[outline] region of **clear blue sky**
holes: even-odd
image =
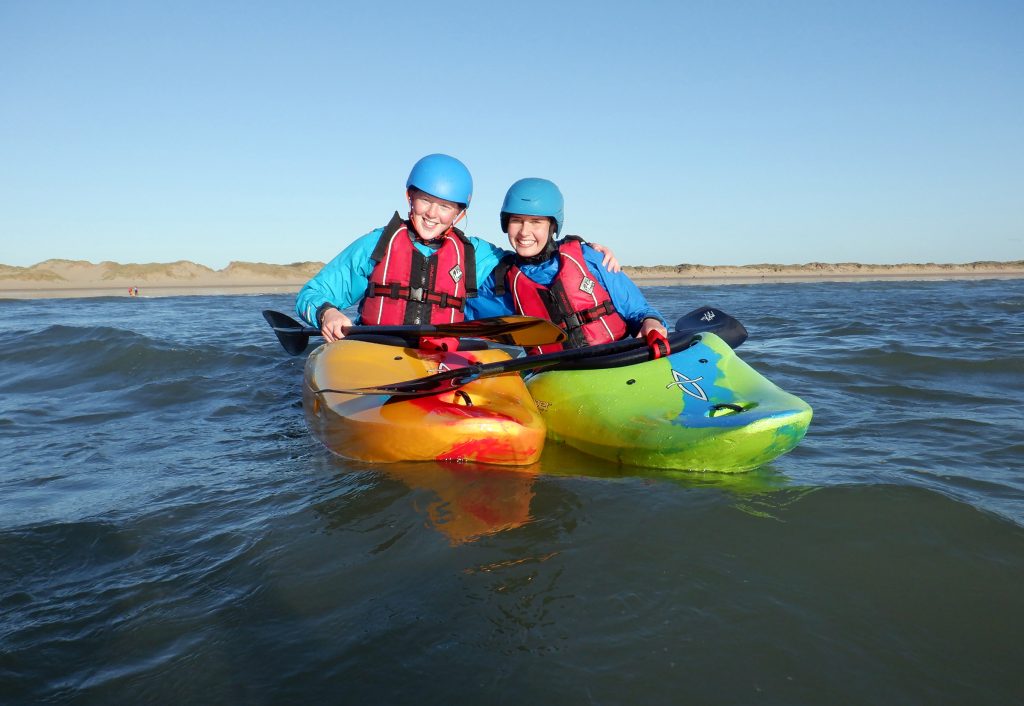
[[[497,216],[505,189],[518,177],[539,176],[556,180],[566,196],[566,230],[612,246],[625,264],[731,264],[857,261],[877,263],[1024,259],[1024,2],[770,2],[554,2],[193,2],[0,0],[0,263],[26,266],[48,258],[149,262],[188,259],[219,268],[236,259],[279,263],[329,259],[356,237],[384,224],[404,203],[404,181],[414,160],[433,151],[449,152],[467,163],[477,184],[466,231],[505,244]]]

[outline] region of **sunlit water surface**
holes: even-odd
[[[560,704],[715,703],[1024,703],[1024,280],[822,283],[645,288],[670,321],[702,303],[720,307],[742,320],[752,335],[738,353],[777,384],[809,401],[816,413],[807,438],[794,452],[751,474],[721,476],[621,468],[556,447],[546,450],[539,474],[429,463],[376,467],[332,457],[307,432],[299,400],[303,359],[285,355],[258,313],[266,307],[290,312],[291,296],[0,301],[0,699],[1,703],[411,703]]]

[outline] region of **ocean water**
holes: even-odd
[[[816,418],[798,449],[749,474],[726,476],[622,468],[558,448],[547,449],[538,474],[432,463],[376,466],[334,458],[307,432],[299,399],[303,359],[286,356],[259,314],[264,307],[290,312],[291,296],[249,296],[0,301],[0,704],[66,703],[711,704],[1024,704],[1024,280],[981,281],[818,283],[646,288],[647,295],[671,320],[701,304],[719,306],[744,322],[751,337],[737,353],[774,382],[812,403]]]

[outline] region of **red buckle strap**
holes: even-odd
[[[645,338],[646,342],[651,352],[651,358],[656,359],[670,355],[671,351],[671,346],[666,336],[656,329],[652,329],[647,332]]]
[[[460,342],[458,338],[450,337],[420,337],[418,347],[420,350],[445,352],[458,350]]]

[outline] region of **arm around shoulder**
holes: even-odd
[[[475,254],[476,275],[478,280],[478,284],[482,284],[489,276],[497,265],[501,258],[510,253],[509,252],[487,241],[477,237],[473,236],[468,238],[473,245]]]
[[[502,297],[494,293],[495,285],[494,272],[492,271],[484,280],[479,282],[477,296],[469,299],[466,304],[465,315],[467,320],[476,320],[498,316],[512,315],[516,313],[511,301],[511,297],[507,292]]]

